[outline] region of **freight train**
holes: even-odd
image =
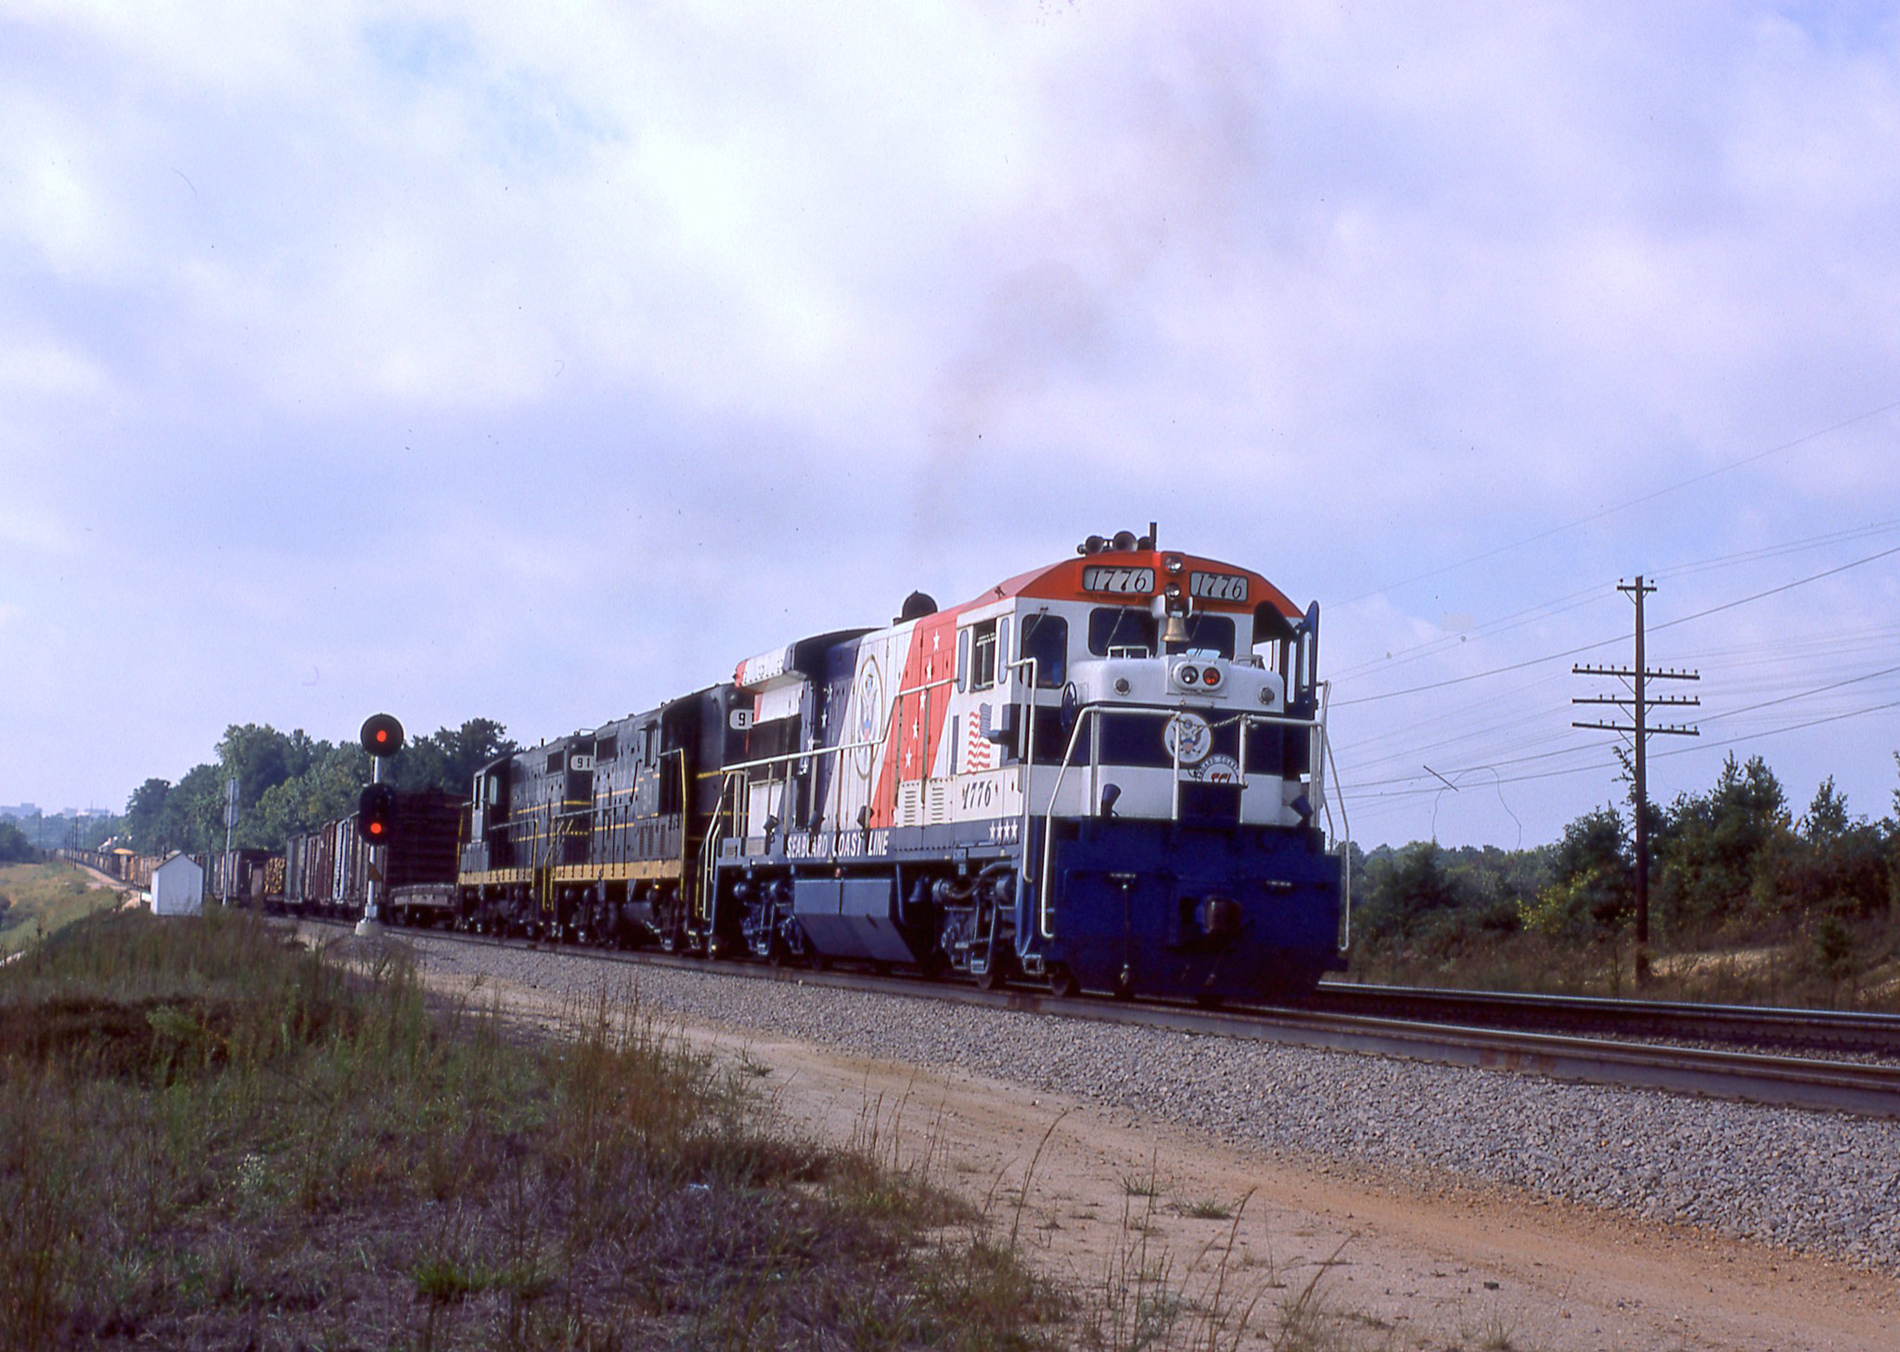
[[[382,904],[389,918],[403,925],[428,925],[453,922],[455,911],[457,853],[464,821],[463,800],[435,789],[395,793],[394,832],[380,865]],[[362,916],[369,901],[372,866],[371,848],[358,832],[354,813],[288,838],[283,864],[283,905],[292,912],[337,918]]]
[[[1192,997],[1206,1004],[1299,992],[1344,963],[1349,907],[1343,813],[1336,834],[1326,787],[1326,686],[1317,678],[1319,608],[1301,610],[1260,573],[1157,545],[1149,535],[1090,536],[1073,557],[1018,575],[950,609],[914,592],[889,626],[817,634],[738,661],[731,680],[496,760],[475,774],[452,897],[398,915],[480,932],[818,965],[834,961],[964,974],[989,989],[1013,980],[1045,982],[1056,991]]]
[[[130,849],[117,846],[114,841],[109,840],[96,849],[61,848],[54,852],[59,857],[95,870],[141,891],[150,888],[152,870],[164,860],[159,856],[138,854]]]

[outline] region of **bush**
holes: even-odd
[[[0,863],[37,861],[40,852],[34,848],[24,833],[12,821],[0,821]]]

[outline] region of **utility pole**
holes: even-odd
[[[226,838],[221,879],[222,902],[227,908],[230,904],[233,866],[233,832],[238,819],[240,782],[238,778],[227,778],[224,817],[226,828]]]
[[[1657,589],[1638,575],[1631,584],[1618,583],[1618,591],[1631,595],[1635,606],[1634,663],[1632,669],[1575,665],[1572,674],[1612,678],[1630,682],[1631,696],[1601,696],[1574,698],[1572,704],[1630,706],[1632,725],[1598,722],[1574,722],[1572,727],[1613,732],[1629,737],[1633,743],[1636,918],[1636,974],[1639,982],[1648,980],[1649,904],[1648,801],[1646,775],[1646,743],[1651,734],[1699,736],[1699,729],[1680,725],[1648,725],[1648,710],[1660,707],[1700,707],[1698,696],[1646,696],[1646,683],[1650,680],[1700,680],[1698,672],[1646,668],[1644,598]]]

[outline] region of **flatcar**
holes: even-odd
[[[475,931],[817,964],[841,961],[965,974],[987,988],[1013,980],[1046,981],[1054,990],[1189,997],[1208,1003],[1301,991],[1343,963],[1349,916],[1345,839],[1327,827],[1325,688],[1317,677],[1319,608],[1300,609],[1258,572],[1157,545],[1149,535],[1090,536],[1074,557],[1021,574],[949,609],[916,592],[889,626],[818,634],[739,661],[730,681],[494,761],[474,776],[453,921]]]

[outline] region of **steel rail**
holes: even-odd
[[[1152,1002],[1065,998],[1034,990],[983,991],[971,986],[845,971],[720,962],[664,954],[536,945],[538,951],[657,966],[707,974],[880,994],[1129,1027],[1141,1027],[1322,1050],[1377,1055],[1478,1069],[1510,1071],[1575,1083],[1666,1092],[1776,1106],[1900,1119],[1900,1067],[1638,1043],[1285,1008],[1219,1012]],[[507,948],[509,941],[443,930],[390,930],[394,939],[431,938]]]
[[[1762,1048],[1802,1048],[1900,1055],[1900,1015],[1867,1012],[1748,1006],[1372,985],[1325,980],[1304,1008],[1382,1018],[1398,1018],[1528,1030],[1588,1031],[1619,1036],[1685,1039]]]

